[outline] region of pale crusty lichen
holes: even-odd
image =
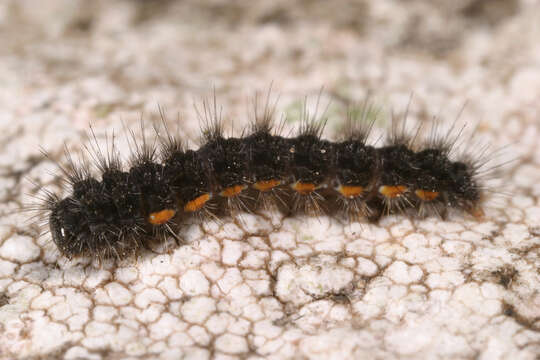
[[[0,8],[0,80],[0,274],[0,357],[5,358],[199,358],[429,358],[534,359],[540,351],[540,226],[540,152],[538,148],[540,91],[538,5],[532,1],[513,1],[508,12],[472,1],[440,2],[360,1],[355,8],[362,16],[346,16],[338,7],[280,1],[228,8],[223,2],[158,2],[155,8],[129,1],[99,2],[89,6],[58,0],[37,13],[30,2],[6,1]],[[464,120],[479,123],[478,131],[496,145],[513,144],[508,151],[520,159],[498,170],[497,194],[491,196],[485,222],[454,214],[446,221],[389,217],[375,225],[342,222],[329,218],[284,217],[276,212],[186,226],[182,235],[189,244],[163,254],[146,253],[136,261],[101,265],[60,259],[48,235],[37,238],[37,229],[18,209],[36,187],[28,178],[53,190],[59,187],[53,164],[39,157],[39,145],[61,160],[63,141],[76,154],[87,140],[81,135],[92,121],[98,134],[136,124],[141,113],[154,118],[158,102],[171,114],[181,111],[181,133],[188,139],[196,139],[199,129],[190,103],[214,85],[237,130],[245,123],[246,96],[256,89],[264,89],[272,80],[285,106],[307,94],[317,93],[322,84],[335,102],[363,99],[366,89],[400,110],[413,90],[412,116],[423,119],[440,112],[452,115],[468,99]],[[128,148],[121,136],[118,144],[124,155]]]

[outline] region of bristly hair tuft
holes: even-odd
[[[200,124],[201,134],[200,145],[213,141],[223,138],[224,134],[224,124],[222,116],[223,109],[220,105],[218,108],[215,90],[214,91],[213,98],[211,102],[207,99],[203,99],[202,104],[202,109],[199,109],[195,104],[195,110]]]
[[[465,102],[454,119],[451,125],[446,131],[442,131],[441,127],[442,123],[437,115],[432,118],[432,123],[430,131],[427,137],[423,141],[419,149],[437,149],[448,156],[454,152],[460,146],[459,142],[464,140],[464,133],[467,126],[465,123],[459,127],[459,120],[467,104]]]
[[[143,116],[141,114],[140,123],[140,133],[142,134],[142,138],[139,142],[133,130],[131,129],[128,130],[129,135],[128,138],[128,145],[130,148],[131,156],[129,162],[131,167],[150,163],[155,162],[157,158],[157,137],[153,139],[151,143],[148,143],[143,120]]]
[[[90,126],[90,132],[87,136],[89,145],[82,145],[88,156],[96,166],[98,171],[102,174],[108,171],[122,171],[122,164],[120,159],[120,155],[116,147],[115,140],[115,133],[113,132],[110,138],[110,142],[108,136],[105,137],[105,151],[103,151],[99,144],[96,134],[92,126]]]
[[[373,127],[379,115],[379,109],[369,102],[369,98],[366,98],[360,105],[354,106],[350,106],[347,110],[347,118],[341,133],[344,134],[340,136],[339,140],[344,141],[351,140],[366,143],[371,133]]]
[[[388,145],[397,146],[402,145],[412,150],[415,150],[417,146],[417,142],[419,139],[419,135],[422,129],[422,123],[418,123],[414,128],[410,129],[408,125],[410,106],[412,102],[413,95],[411,94],[410,98],[402,115],[398,115],[393,110],[391,113],[391,128],[386,142]]]
[[[170,158],[173,154],[178,153],[184,153],[186,149],[185,145],[178,134],[174,134],[169,128],[166,117],[164,109],[160,106],[158,107],[160,118],[160,122],[153,124],[155,135],[159,142],[160,146],[160,150],[159,159],[164,160]],[[179,117],[177,120],[177,124],[179,124]],[[176,128],[179,129],[179,126]]]
[[[250,133],[253,134],[263,133],[270,134],[275,133],[280,134],[284,122],[283,119],[276,126],[275,115],[277,104],[279,100],[279,96],[277,96],[275,100],[271,102],[271,86],[270,86],[266,95],[262,110],[259,106],[259,94],[256,93],[252,101],[252,115],[249,115],[252,119],[249,126]]]
[[[90,160],[82,154],[76,163],[68,148],[66,143],[64,143],[63,150],[65,159],[65,165],[61,164],[55,159],[50,156],[50,154],[43,149],[40,149],[42,155],[49,160],[53,162],[64,176],[63,181],[67,185],[71,186],[88,178],[91,177],[91,173],[92,169]]]
[[[311,112],[308,108],[308,102],[307,97],[304,99],[300,116],[300,123],[297,132],[298,136],[312,136],[317,138],[321,138],[328,120],[327,116],[326,116],[328,108],[330,104],[328,103],[325,108],[319,116],[319,109],[322,93],[322,89],[319,94],[315,105],[315,109]]]

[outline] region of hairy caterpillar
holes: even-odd
[[[187,149],[179,138],[164,126],[164,133],[156,129],[159,143],[136,142],[132,133],[133,149],[129,166],[123,166],[114,144],[104,152],[96,144],[87,150],[101,177],[92,177],[88,160],[77,166],[66,151],[68,165],[60,168],[71,188],[70,194],[64,198],[48,192],[42,208],[46,213],[52,238],[61,253],[67,257],[125,258],[135,253],[150,240],[169,234],[179,240],[176,235],[181,219],[195,215],[215,217],[220,215],[276,206],[283,211],[308,214],[333,213],[344,214],[352,220],[365,219],[375,221],[382,216],[399,212],[423,217],[432,213],[444,219],[447,209],[455,209],[481,217],[484,192],[480,179],[484,162],[469,156],[455,154],[456,142],[461,133],[453,128],[446,135],[433,132],[426,140],[419,140],[418,129],[410,134],[395,120],[386,144],[377,147],[367,142],[374,120],[369,116],[374,110],[366,103],[361,112],[349,112],[342,137],[333,142],[322,138],[325,122],[304,109],[300,126],[294,137],[280,135],[281,124],[275,121],[274,106],[267,101],[262,114],[257,111],[249,127],[241,137],[225,137],[222,122],[214,99],[213,107],[205,102],[202,115],[202,144],[197,150]]]

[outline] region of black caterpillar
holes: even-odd
[[[97,145],[88,151],[101,174],[101,180],[90,175],[89,165],[76,166],[67,153],[69,166],[61,168],[72,190],[70,195],[62,199],[49,192],[46,197],[45,208],[52,238],[61,253],[69,258],[84,256],[100,259],[112,257],[122,259],[134,254],[150,240],[166,234],[176,235],[180,220],[190,215],[217,216],[224,212],[251,211],[260,206],[275,206],[291,213],[340,212],[351,218],[375,221],[384,215],[400,212],[411,212],[422,217],[434,213],[444,219],[448,208],[461,210],[480,218],[484,192],[479,180],[481,162],[464,156],[451,160],[458,135],[433,136],[419,145],[416,135],[406,136],[404,129],[395,122],[387,143],[380,147],[369,146],[367,139],[374,120],[368,120],[371,106],[364,106],[362,113],[349,112],[343,138],[334,142],[320,138],[326,123],[304,111],[298,134],[292,138],[279,135],[281,127],[274,120],[274,108],[267,103],[262,114],[256,114],[244,136],[225,138],[214,100],[213,110],[205,103],[203,117],[203,145],[197,150],[186,149],[180,140],[166,128],[165,136],[158,135],[161,144],[159,153],[156,145],[135,144],[129,169],[124,169],[114,145],[103,154]]]

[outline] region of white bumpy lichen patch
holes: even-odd
[[[530,0],[370,1],[295,2],[287,0],[238,2],[216,1],[112,1],[52,0],[35,5],[29,1],[0,1],[0,359],[284,359],[537,359],[540,352],[540,119],[539,3]],[[179,134],[191,141],[199,136],[199,124],[191,103],[214,88],[238,132],[245,125],[247,98],[256,89],[266,89],[272,81],[284,110],[293,113],[303,96],[315,97],[322,85],[335,103],[361,101],[368,92],[383,109],[404,110],[412,91],[411,116],[427,121],[437,113],[450,124],[464,102],[469,103],[459,118],[488,138],[495,148],[511,144],[505,151],[518,160],[499,169],[484,221],[453,213],[447,220],[387,217],[378,224],[347,223],[328,218],[285,217],[275,212],[185,226],[181,235],[188,244],[160,254],[146,252],[136,260],[100,266],[83,261],[69,262],[59,256],[48,234],[41,236],[26,214],[18,212],[26,197],[42,185],[58,192],[59,176],[54,164],[39,155],[40,146],[62,162],[63,142],[76,156],[88,142],[81,134],[92,122],[100,140],[103,133],[122,132],[122,121],[137,134],[138,117],[157,118],[158,102],[173,119],[180,112]],[[124,136],[116,136],[122,155],[129,153]],[[337,124],[330,120],[328,129],[335,132]]]

